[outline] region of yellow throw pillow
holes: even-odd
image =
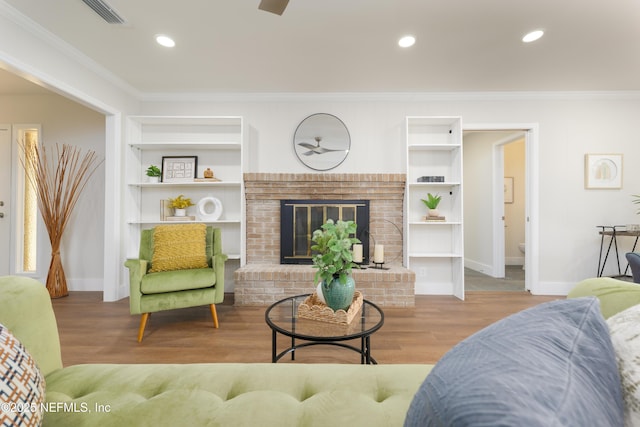
[[[150,273],[155,272],[186,269],[204,268],[208,267],[206,255],[206,224],[179,224],[175,225],[160,225],[155,227],[153,235],[154,247],[154,251],[152,256]]]

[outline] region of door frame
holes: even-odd
[[[9,182],[2,185],[8,185],[8,193],[0,193],[0,199],[4,202],[0,209],[3,214],[3,218],[0,218],[1,225],[3,229],[3,235],[7,241],[2,242],[3,250],[8,251],[7,256],[2,256],[2,265],[0,268],[0,275],[5,274],[9,275],[13,273],[13,252],[12,248],[13,242],[13,197],[13,187],[11,184],[13,179],[12,154],[13,151],[11,125],[3,123],[0,126],[0,133],[2,133],[2,145],[4,145],[4,137],[6,136],[7,140],[6,147],[2,146],[1,149],[8,149],[9,155],[4,161],[9,164],[9,170],[4,172],[2,177],[7,176]]]
[[[539,290],[539,226],[538,222],[539,202],[539,175],[538,144],[539,125],[535,123],[487,123],[475,124],[463,124],[463,131],[523,131],[525,140],[525,227],[525,289],[536,295]],[[498,268],[497,263],[502,263],[502,270],[504,273],[504,233],[502,216],[504,215],[503,186],[504,164],[500,161],[504,156],[499,152],[506,141],[500,141],[494,145],[492,174],[493,184],[492,206],[493,224],[493,268]],[[502,256],[497,258],[500,254],[500,247]]]
[[[26,186],[31,185],[25,176],[21,158],[21,147],[18,141],[21,132],[28,130],[36,130],[38,135],[38,144],[42,143],[42,125],[38,123],[15,123],[10,126],[11,136],[10,144],[12,169],[11,178],[11,190],[10,215],[12,219],[10,238],[10,274],[31,277],[42,282],[46,279],[48,248],[49,241],[43,221],[38,206],[37,223],[37,239],[36,270],[32,272],[23,270],[20,266],[23,260],[19,252],[24,249],[20,240],[24,233],[24,201],[20,199],[24,194]]]
[[[505,220],[504,197],[504,147],[508,144],[525,138],[525,131],[517,130],[511,134],[493,143],[492,186],[492,205],[493,249],[492,270],[496,278],[505,278],[505,238],[506,234],[504,228]],[[526,269],[525,271],[525,282],[526,280]]]

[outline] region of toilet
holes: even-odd
[[[525,243],[519,243],[518,247],[520,251],[524,256],[525,253]],[[523,263],[522,269],[525,270],[525,265],[526,261],[525,260]],[[526,260],[526,256],[525,259]]]

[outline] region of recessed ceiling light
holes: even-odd
[[[405,48],[410,47],[414,45],[416,40],[414,36],[408,35],[401,38],[398,43],[399,46]]]
[[[535,41],[539,39],[544,35],[544,31],[542,30],[535,30],[525,35],[522,39],[523,42],[528,43]]]
[[[156,39],[157,43],[163,46],[168,47],[174,47],[175,45],[175,41],[171,38],[165,35],[159,34],[161,35],[156,35]]]

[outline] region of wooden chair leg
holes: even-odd
[[[214,328],[218,328],[219,326],[216,308],[215,305],[216,304],[210,304],[210,308],[211,312],[213,318]]]
[[[147,321],[150,315],[150,313],[143,313],[141,317],[138,335],[137,340],[138,342],[142,342],[143,336]]]

